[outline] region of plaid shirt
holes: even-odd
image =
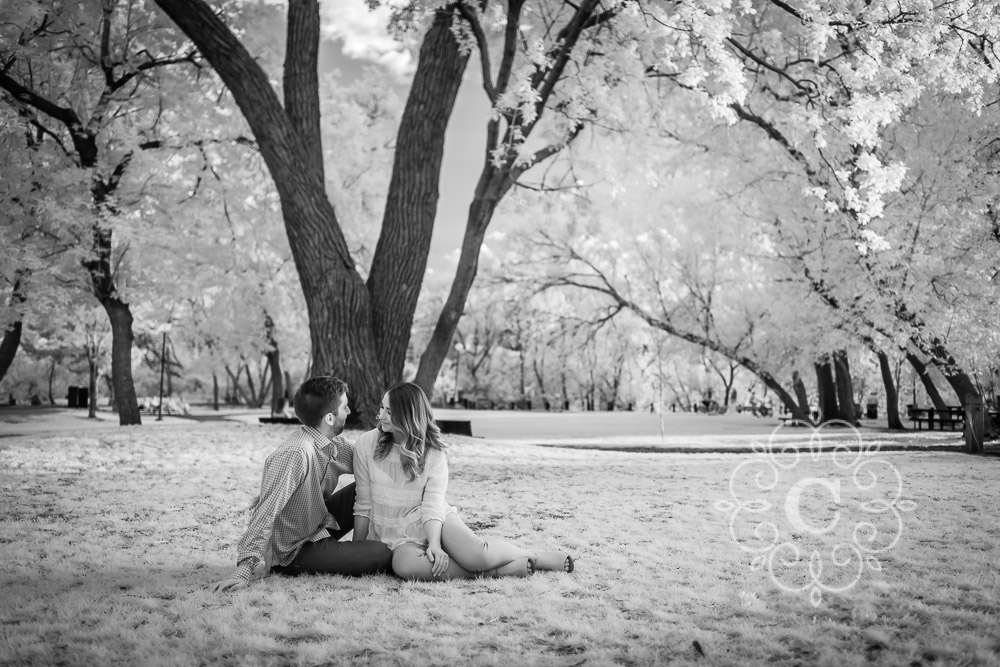
[[[305,542],[314,542],[332,536],[327,528],[338,529],[338,523],[328,511],[324,501],[333,494],[341,474],[353,474],[353,448],[338,435],[332,442],[312,427],[302,426],[285,440],[265,461],[260,493],[251,506],[249,526],[237,548],[237,568],[233,576],[249,583],[256,566],[263,561],[269,570],[274,565],[287,565],[294,559]]]

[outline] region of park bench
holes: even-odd
[[[297,425],[301,423],[297,417],[273,416],[271,417],[260,417],[259,422],[263,424],[288,424]]]
[[[442,433],[472,437],[471,420],[450,420],[438,419],[436,421]]]
[[[917,430],[922,430],[925,424],[928,430],[934,430],[936,424],[938,430],[944,430],[946,426],[951,430],[961,429],[964,425],[965,418],[964,409],[960,406],[948,406],[942,410],[935,408],[916,408],[911,406],[908,410],[910,419]]]
[[[442,433],[467,436],[472,437],[471,421],[467,420],[436,420]],[[287,424],[296,425],[301,422],[295,417],[273,416],[275,417],[260,417],[258,421],[262,424]]]

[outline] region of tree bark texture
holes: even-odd
[[[530,77],[529,83],[535,95],[533,120],[521,124],[513,115],[506,116],[505,136],[500,139],[500,119],[492,116],[487,125],[487,138],[484,163],[470,208],[458,266],[451,290],[427,347],[421,357],[415,382],[430,396],[463,312],[469,291],[477,273],[478,259],[486,229],[500,200],[529,165],[520,164],[510,143],[515,133],[528,139],[542,117],[553,90],[565,72],[576,44],[584,31],[600,23],[593,20],[599,0],[584,0],[573,7],[574,13],[556,34],[556,43],[546,53],[546,65],[537,67]],[[489,80],[493,75],[488,71],[483,72],[484,84],[491,99],[496,100],[507,93],[516,53],[516,41],[521,38],[518,28],[523,0],[512,0],[507,6],[505,43],[495,82]],[[543,161],[560,150],[564,145],[552,144],[534,154],[534,164]],[[504,162],[498,167],[494,164],[493,151],[505,147]],[[567,142],[580,130],[578,126]],[[463,18],[473,21],[466,12]],[[463,12],[462,5],[456,5]]]
[[[2,380],[12,363],[19,348],[23,326],[20,320],[13,323],[4,333],[2,341],[0,344],[0,380]]]
[[[905,427],[900,417],[898,406],[898,391],[893,376],[892,370],[888,356],[884,351],[878,350],[877,354],[878,356],[881,375],[886,393],[886,407],[889,430],[905,430]]]
[[[833,355],[833,361],[835,373],[835,381],[840,415],[841,419],[855,425],[860,425],[860,416],[855,407],[855,400],[853,386],[853,381],[851,377],[849,362],[846,351],[838,350]]]
[[[940,341],[935,340],[932,344],[931,349],[932,357],[957,396],[961,406],[965,407],[968,397],[973,396],[981,397],[980,389],[976,384],[960,366],[954,357]]]
[[[801,376],[797,370],[793,370],[792,375],[792,384],[794,393],[800,409],[805,413],[811,415],[809,400],[806,388]]]
[[[289,0],[286,33],[286,48],[283,78],[283,90],[285,110],[291,124],[302,140],[303,150],[300,157],[310,172],[318,176],[320,182],[325,182],[322,142],[315,140],[321,137],[321,119],[319,95],[318,62],[320,27],[318,0]]]
[[[141,420],[131,367],[131,351],[133,343],[132,316],[129,305],[119,298],[112,267],[112,231],[95,223],[93,230],[93,248],[96,256],[84,263],[90,275],[93,294],[102,305],[109,317],[112,333],[112,379],[120,425],[141,425]],[[106,192],[95,192],[95,203],[99,209],[107,196]]]
[[[931,377],[929,371],[929,364],[925,363],[913,352],[907,351],[906,356],[907,360],[915,370],[928,396],[936,410],[945,410],[947,406]],[[917,398],[914,397],[914,403]]]
[[[93,357],[88,358],[89,376],[89,380],[88,385],[89,389],[88,404],[88,418],[96,419],[97,401],[97,378],[98,374],[97,359]]]
[[[481,174],[470,209],[456,274],[447,299],[442,309],[428,345],[421,356],[415,381],[429,396],[433,396],[433,390],[441,365],[446,357],[478,270],[478,260],[487,227],[500,200],[513,184],[512,176],[505,172],[499,172],[488,163]]]
[[[837,391],[833,373],[832,362],[828,356],[819,362],[814,364],[817,381],[820,413],[818,422],[822,423],[841,418],[837,398]]]
[[[367,283],[370,298],[373,336],[384,383],[389,386],[401,381],[416,307],[426,268],[439,197],[439,185],[446,130],[469,57],[461,54],[452,30],[453,9],[449,6],[436,12],[434,20],[421,45],[418,63],[399,128],[381,232],[375,251]]]
[[[322,171],[310,167],[314,154],[307,145],[321,145],[320,136],[303,136],[300,132],[312,127],[310,103],[293,93],[288,100],[294,120],[283,109],[263,71],[229,29],[202,0],[156,0],[159,5],[200,50],[226,84],[250,125],[278,191],[287,235],[301,283],[309,317],[314,374],[335,374],[349,384],[352,411],[351,424],[373,425],[382,391],[382,378],[374,348],[368,291],[355,267],[333,208],[325,193]],[[289,28],[289,52],[303,48],[309,54],[314,46],[300,41],[318,39],[318,31],[301,25]],[[296,23],[318,22],[318,15],[307,1],[296,7]],[[298,77],[307,66],[305,55],[301,61],[296,59],[288,73]]]
[[[47,387],[47,396],[49,403],[49,405],[55,407],[56,404],[53,393],[54,378],[56,365],[56,359],[53,357],[50,362]]]
[[[280,363],[280,352],[276,346],[267,356],[269,365],[271,366],[272,381],[271,404],[271,414],[274,415],[280,413],[284,410],[284,395],[283,378]]]
[[[127,304],[114,297],[102,301],[102,305],[107,313],[111,324],[112,332],[112,380],[115,390],[115,396],[120,425],[141,425],[141,417],[131,371],[131,355],[133,344],[133,317]]]
[[[0,342],[0,381],[2,381],[10,367],[19,349],[23,328],[22,316],[20,316],[3,332],[3,338]],[[20,278],[15,278],[10,301],[11,305],[16,307],[24,303],[26,298],[21,289],[22,285]]]

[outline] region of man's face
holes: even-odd
[[[339,435],[343,432],[347,417],[350,413],[350,409],[348,406],[348,398],[346,392],[342,397],[339,405],[337,411],[327,415],[327,422],[330,426],[333,435]],[[332,424],[329,418],[332,414]]]

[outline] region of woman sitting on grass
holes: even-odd
[[[531,552],[502,540],[484,540],[476,536],[445,499],[448,477],[447,461],[439,430],[424,392],[415,384],[403,383],[391,387],[383,397],[376,428],[362,435],[355,444],[354,467],[357,494],[354,510],[354,541],[381,540],[393,550],[392,568],[399,578],[415,580],[460,579],[482,576],[528,576],[539,570],[573,571],[573,559],[564,552]]]

